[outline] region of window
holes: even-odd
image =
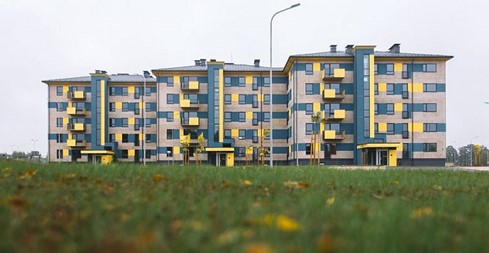
[[[378,83],[375,83],[374,86],[374,95],[378,95],[379,94],[378,87]]]
[[[128,103],[127,102],[123,102],[122,105],[122,110],[123,112],[127,112],[128,110]]]
[[[435,103],[424,103],[423,106],[423,112],[436,112],[437,110],[437,104]]]
[[[390,103],[386,104],[387,109],[386,114],[389,115],[394,115],[394,105],[393,103]]]
[[[122,159],[127,158],[128,158],[128,150],[121,150],[121,158],[124,158]]]
[[[395,94],[395,90],[394,88],[395,84],[393,83],[387,83],[387,89],[386,94],[389,95],[393,95]]]
[[[306,63],[305,66],[305,74],[308,75],[312,75],[313,73],[313,64],[311,63]]]
[[[270,120],[270,113],[268,112],[264,112],[263,114],[264,118],[263,121],[265,122],[269,122]]]
[[[128,118],[122,118],[122,127],[127,127],[128,125]]]
[[[390,63],[392,64],[386,64],[386,70],[387,68],[386,73],[388,75],[394,75],[394,64]]]
[[[335,110],[339,110],[340,108],[340,104],[338,103],[327,103],[323,105],[325,106],[324,107],[325,117],[329,118],[333,118]]]
[[[142,87],[135,87],[134,98],[134,99],[138,99],[140,98],[141,88]]]
[[[167,104],[173,104],[175,103],[174,99],[174,95],[172,94],[167,94]]]
[[[313,84],[311,83],[306,83],[305,88],[305,94],[308,95],[313,95]]]
[[[377,115],[379,114],[378,108],[378,104],[376,102],[374,105],[374,114]]]
[[[109,134],[109,142],[115,142],[115,134]]]
[[[141,119],[137,118],[135,120],[134,129],[135,131],[139,131],[140,129]],[[139,138],[137,138],[135,139],[139,140]]]
[[[109,87],[109,95],[111,96],[115,96],[116,94],[116,87]]]
[[[227,122],[231,122],[231,112],[225,112],[224,115],[224,121]]]
[[[254,90],[258,90],[258,77],[253,77],[252,89]]]
[[[168,129],[167,128],[166,133],[167,138],[165,139],[173,139],[173,130],[172,129]]]
[[[151,134],[144,134],[146,135],[145,138],[145,142],[147,143],[151,143]]]
[[[254,108],[258,108],[258,96],[257,94],[253,94],[252,97],[252,107]]]
[[[61,118],[56,118],[56,124],[58,128],[64,127],[63,126],[63,119]]]
[[[173,122],[174,120],[174,113],[172,112],[168,112],[167,115],[167,122]]]
[[[306,128],[305,126],[306,130],[306,135],[311,135],[313,131],[314,124],[312,123],[306,123]]]
[[[237,157],[245,157],[245,147],[238,147],[238,152]]]
[[[264,94],[264,104],[266,105],[270,105],[270,95],[268,94]]]
[[[340,124],[338,123],[329,123],[325,124],[325,130],[335,130],[336,133],[340,133]]]
[[[59,96],[63,96],[63,87],[61,86],[56,86],[56,95]]]
[[[374,75],[378,75],[378,64],[374,64]]]
[[[407,123],[403,123],[402,126],[402,138],[404,139],[408,139],[409,137],[408,125]]]
[[[226,87],[230,87],[231,85],[231,77],[224,77],[224,86]]]
[[[253,117],[252,122],[253,126],[257,126],[258,124],[258,112],[253,112]]]
[[[310,143],[306,143],[306,147],[305,150],[306,148],[305,152],[306,150],[306,155],[311,155],[311,144]]]
[[[122,87],[122,96],[127,96],[128,94],[128,87]]]
[[[58,112],[63,111],[64,111],[64,106],[62,102],[58,102],[57,105],[57,110]]]
[[[264,79],[263,77],[263,86],[265,87],[269,87],[270,85],[270,78],[269,77],[265,77]]]
[[[59,159],[63,159],[63,150],[61,149],[57,149],[56,152],[56,158]]]
[[[374,123],[374,132],[377,133],[378,133],[378,123]]]
[[[245,112],[238,112],[238,121],[241,122],[245,122],[246,120],[245,116]]]
[[[65,142],[63,134],[56,134],[56,137],[57,143],[63,143]]]
[[[150,118],[145,118],[145,127],[151,127],[152,121],[151,123],[152,119]]]
[[[394,123],[387,123],[387,134],[389,135],[393,135],[395,132],[395,127]]]
[[[239,87],[245,87],[245,77],[239,77],[238,79],[238,83]]]
[[[232,103],[231,100],[231,94],[225,94],[224,97],[224,101],[226,105],[230,105]]]
[[[174,85],[174,80],[173,76],[168,76],[167,79],[167,87],[173,87]]]
[[[410,113],[408,109],[409,105],[410,104],[404,103],[403,104],[402,118],[405,119],[409,119],[410,117]]]
[[[145,103],[145,112],[150,112],[151,110],[151,103]]]
[[[332,156],[330,155],[335,155],[336,153],[336,144],[328,143],[326,143],[325,146],[325,154],[326,158],[330,158]]]
[[[145,152],[145,158],[147,159],[151,159],[151,150],[144,150]],[[190,156],[194,156],[192,154],[196,153],[194,152],[189,153],[192,155]]]
[[[336,95],[340,95],[341,93],[340,88],[340,84],[338,83],[325,83],[324,88],[327,89],[334,89]]]
[[[408,79],[410,78],[410,74],[408,70],[408,64],[406,63],[405,62],[402,66],[402,78],[404,79]]]
[[[231,130],[229,129],[225,129],[224,132],[224,138],[226,139],[230,139],[231,137]]]
[[[256,129],[253,130],[252,142],[254,143],[258,143],[258,130]]]
[[[246,130],[242,129],[239,129],[239,139],[242,140],[246,139]]]
[[[109,111],[111,112],[115,112],[115,102],[110,102],[109,105]]]
[[[334,76],[334,70],[338,68],[339,68],[339,64],[335,64],[327,63],[322,65],[324,66],[324,68],[325,76]]]
[[[166,150],[167,157],[173,157],[173,148],[171,147],[167,147]]]
[[[403,99],[407,99],[409,98],[408,85],[407,83],[403,83],[402,85],[401,83],[402,89],[402,97]]]
[[[403,154],[402,152],[403,159],[405,159],[409,158],[410,154],[409,149],[409,144],[407,143],[403,143]]]
[[[128,134],[122,134],[122,143],[128,143],[128,138],[129,140],[128,135]]]
[[[111,127],[115,127],[116,125],[116,119],[114,118],[109,118],[109,126]]]
[[[246,95],[244,94],[239,94],[239,104],[246,104]]]
[[[437,143],[423,143],[423,151],[426,152],[437,152]]]
[[[437,132],[437,124],[435,123],[424,123],[424,130],[422,131],[427,132]]]
[[[312,115],[313,113],[313,104],[311,103],[306,103],[305,106],[306,115]]]
[[[423,72],[437,72],[437,68],[436,64],[432,63],[428,64],[423,64]]]
[[[437,92],[437,87],[436,83],[425,83],[423,86],[423,92]]]

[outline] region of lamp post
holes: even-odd
[[[31,139],[31,140],[33,143],[33,151],[36,151],[36,142],[39,140],[35,139]]]
[[[269,75],[270,81],[269,79],[270,87],[270,167],[273,167],[273,90],[272,65],[272,55],[273,57],[272,51],[273,47],[272,46],[272,36],[273,20],[276,15],[296,7],[300,6],[300,2],[296,4],[292,5],[289,7],[281,10],[275,13],[274,14],[271,18],[270,23],[270,71]]]

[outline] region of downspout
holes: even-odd
[[[157,79],[157,76],[155,76],[155,81],[157,90],[156,95],[157,93],[156,100],[156,108],[157,128],[157,141],[156,154],[157,152],[156,159],[157,157],[156,161],[159,162],[160,160],[160,138],[159,140],[160,132],[160,118],[158,117],[159,115],[159,101],[160,97],[159,86]]]
[[[297,125],[298,118],[298,114],[297,93],[297,89],[298,83],[297,85],[298,80],[297,73],[297,60],[296,58],[294,65],[294,71],[293,69],[294,75],[294,81],[293,92],[294,98],[293,96],[294,122],[294,135],[296,150],[295,154],[296,160],[296,166],[299,166],[299,153],[298,144],[299,146],[298,139],[298,123]]]
[[[411,135],[411,166],[414,166],[414,92],[414,58],[412,58],[411,65],[411,83],[412,87],[411,106],[411,124],[412,128]]]

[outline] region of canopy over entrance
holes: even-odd
[[[87,155],[88,157],[88,161],[92,161],[94,163],[100,163],[104,165],[110,164],[113,160],[113,158],[115,154],[113,151],[105,150],[81,150],[81,155]]]
[[[357,145],[357,149],[362,149],[362,165],[376,165],[380,166],[385,165],[393,167],[397,166],[397,151],[402,152],[402,143],[366,143]]]
[[[209,164],[214,164],[217,166],[225,166],[230,167],[234,166],[234,147],[209,147],[205,149],[208,153]]]

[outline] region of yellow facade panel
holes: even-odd
[[[63,149],[63,157],[65,157],[69,155],[69,149]]]
[[[314,113],[322,111],[321,110],[321,103],[313,103],[313,109]]]
[[[381,92],[386,92],[386,83],[378,83],[378,91]]]
[[[180,154],[180,147],[179,146],[175,146],[174,148],[173,146],[173,153],[176,154]]]
[[[401,112],[403,109],[403,104],[401,103],[396,103],[395,102],[394,107],[395,112]]]
[[[63,95],[66,95],[67,94],[69,90],[69,86],[65,85],[63,85]]]
[[[408,123],[408,130],[411,132],[419,132],[417,133],[423,132],[423,123]]]
[[[238,102],[239,100],[239,94],[231,94],[231,98],[232,102]]]
[[[180,84],[180,76],[174,76],[173,78],[174,84]]]
[[[385,122],[382,122],[378,123],[378,129],[379,133],[386,133],[387,131],[387,123]]]
[[[135,150],[133,149],[129,149],[128,152],[128,156],[133,157],[135,156]]]
[[[249,85],[253,83],[253,76],[246,76],[245,79],[245,83]]]
[[[234,137],[238,137],[239,135],[239,129],[232,129],[231,132],[231,136]]]
[[[120,110],[122,109],[122,102],[115,102],[115,109]]]
[[[180,111],[174,111],[173,115],[174,113],[174,119],[179,119],[180,117]]]
[[[403,67],[402,63],[395,63],[394,66],[394,71],[397,72],[402,72],[402,65]]]
[[[319,62],[315,62],[314,64],[313,62],[313,71],[316,72],[320,71],[320,63]]]
[[[247,111],[246,114],[246,120],[250,120],[253,119],[253,112],[249,111]]]
[[[128,119],[128,124],[130,125],[134,125],[135,123],[135,118],[131,118],[133,117],[129,118]]]
[[[63,125],[67,125],[69,122],[69,118],[63,118]]]
[[[119,142],[122,141],[122,133],[116,133],[115,136],[115,140]]]
[[[129,85],[131,86],[128,86],[128,93],[130,94],[134,94],[135,92],[135,87],[133,85]]]

